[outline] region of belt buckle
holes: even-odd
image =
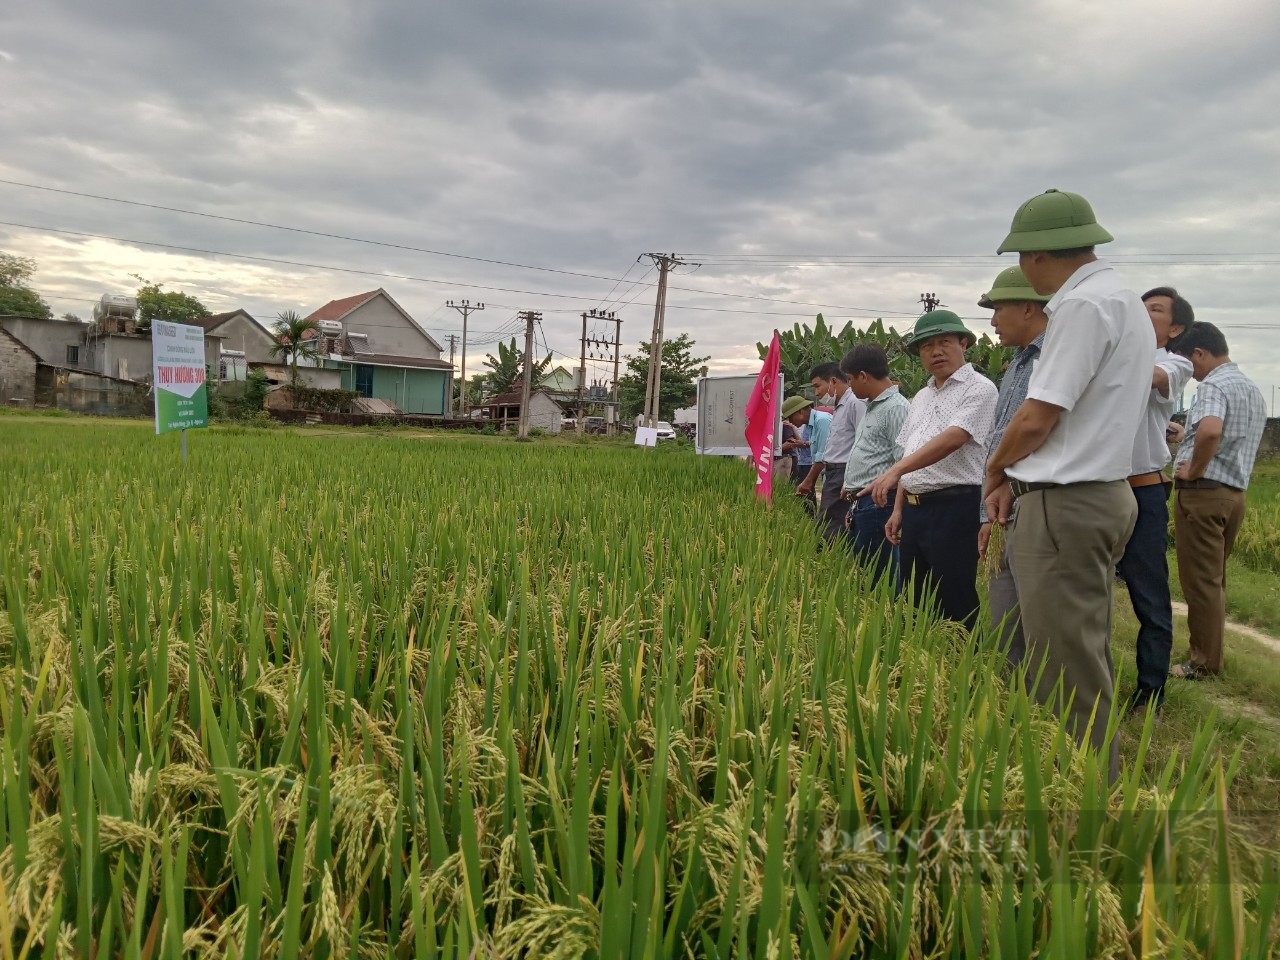
[[[908,492],[905,494],[907,503],[914,506],[919,505],[921,501],[919,495]]]

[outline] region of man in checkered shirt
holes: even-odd
[[[1267,417],[1260,389],[1230,360],[1225,336],[1212,324],[1198,321],[1174,346],[1174,351],[1190,360],[1199,387],[1188,417],[1186,435],[1175,462],[1175,529],[1180,582],[1187,602],[1190,637],[1190,658],[1171,669],[1170,675],[1195,680],[1220,673],[1223,666],[1226,565],[1244,516],[1247,488]]]

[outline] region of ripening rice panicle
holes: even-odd
[[[1096,759],[1077,751],[1059,723],[1000,677],[1000,652],[916,610],[819,545],[796,503],[758,510],[741,463],[608,444],[514,444],[462,438],[320,437],[273,431],[202,431],[184,465],[173,437],[153,438],[143,426],[0,421],[0,896],[5,942],[45,955],[474,956],[786,957],[1274,956],[1275,852],[1253,849],[1230,816],[1233,759],[1210,727],[1156,775],[1135,762],[1112,791]],[[1267,550],[1269,521],[1242,531],[1241,548]]]

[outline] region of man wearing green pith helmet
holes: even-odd
[[[1138,509],[1129,482],[1134,437],[1142,423],[1155,355],[1155,335],[1144,305],[1109,265],[1095,257],[1094,246],[1114,239],[1098,222],[1089,201],[1077,194],[1051,189],[1021,204],[997,253],[1016,252],[1024,275],[1038,294],[1051,296],[1044,309],[1049,318],[1041,355],[1028,386],[1027,396],[989,459],[984,490],[987,513],[998,523],[1008,523],[1014,498],[1018,500],[1012,557],[1033,694],[1063,715],[1073,736],[1105,753],[1112,779],[1119,777],[1118,745],[1106,735],[1114,697],[1114,668],[1110,646],[1113,575],[1135,524]]]

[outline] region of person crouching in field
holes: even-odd
[[[1190,643],[1189,659],[1170,670],[1174,677],[1195,680],[1220,673],[1223,666],[1226,566],[1245,513],[1245,495],[1267,418],[1261,390],[1230,360],[1226,339],[1214,324],[1199,322],[1173,346],[1175,351],[1189,360],[1199,386],[1187,420],[1186,432],[1175,463],[1175,495],[1174,518],[1180,582],[1187,602]]]
[[[980,604],[976,588],[979,518],[987,440],[992,427],[997,398],[997,387],[965,360],[965,352],[977,340],[954,312],[939,309],[928,312],[918,319],[907,347],[933,376],[911,400],[909,411],[897,441],[905,456],[859,492],[883,508],[895,487],[899,489],[885,533],[891,543],[899,544],[903,581],[912,584],[919,599],[933,589],[943,616],[973,629]]]

